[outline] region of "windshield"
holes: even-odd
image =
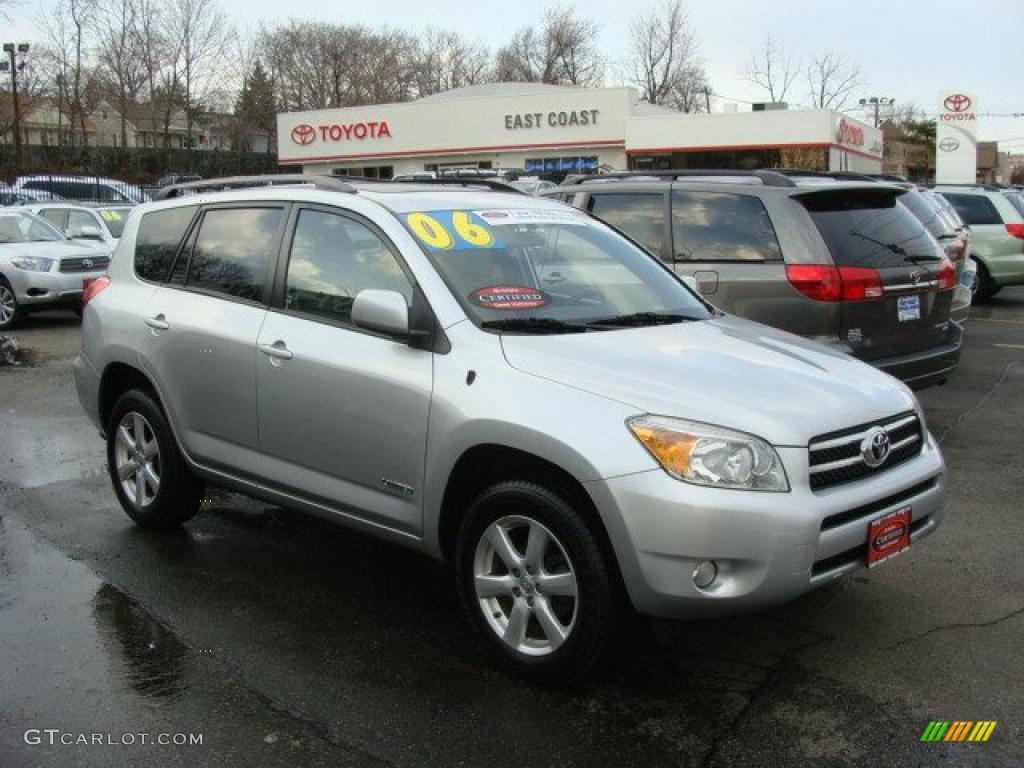
[[[19,243],[49,241],[61,241],[67,239],[64,235],[43,219],[33,214],[26,213],[0,215],[0,243]]]
[[[401,218],[474,322],[485,328],[531,332],[562,332],[600,329],[708,318],[711,312],[680,281],[641,249],[583,212],[542,209],[436,210],[403,214]]]
[[[131,209],[126,206],[121,208],[100,208],[98,212],[104,224],[113,238],[121,238],[126,221]]]

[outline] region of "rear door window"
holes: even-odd
[[[1003,194],[1023,217],[1024,215],[1024,194],[1018,193],[1008,192]]]
[[[917,258],[940,260],[943,254],[936,241],[904,206],[896,204],[897,198],[888,192],[838,190],[796,197],[806,208],[826,243],[837,265],[883,269],[908,266]]]
[[[252,301],[263,301],[271,257],[276,254],[279,230],[283,220],[283,208],[232,208],[207,210],[204,215],[192,250],[185,286]]]
[[[954,229],[948,221],[944,219],[935,205],[919,192],[911,190],[898,198],[900,203],[907,207],[934,237],[941,238],[951,235],[955,235]]]
[[[967,194],[960,194],[945,192],[942,193],[956,209],[959,214],[968,225],[1001,225],[1003,222],[995,206],[985,195]]]
[[[661,255],[665,224],[664,195],[656,193],[645,193],[633,194],[593,194],[589,204],[589,211],[599,218],[629,235],[651,253],[657,255]]]
[[[730,193],[684,191],[677,190],[672,195],[672,224],[674,257],[675,261],[720,262],[761,262],[782,260],[782,253],[771,220],[761,200],[755,196]]]
[[[140,221],[136,237],[134,260],[135,270],[138,276],[146,280],[161,282],[165,280],[187,230],[195,214],[196,206],[184,206],[150,212],[143,215]]]

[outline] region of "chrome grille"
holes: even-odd
[[[89,272],[105,270],[109,263],[109,257],[102,255],[96,255],[96,256],[62,259],[60,263],[60,272],[64,273],[83,272]]]
[[[816,437],[809,442],[810,487],[815,491],[858,480],[886,470],[918,455],[922,449],[923,437],[920,420],[915,413],[906,413],[891,418]],[[873,468],[865,462],[861,450],[861,443],[873,427],[880,427],[888,434],[890,447],[888,457],[879,465]]]

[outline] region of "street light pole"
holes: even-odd
[[[878,128],[880,120],[880,106],[890,106],[895,103],[895,99],[891,97],[884,97],[872,96],[868,98],[863,98],[859,100],[859,104],[863,107],[869,106],[873,107],[874,117],[874,127]]]
[[[8,55],[9,62],[3,62],[3,68],[9,66],[11,74],[12,84],[13,122],[16,167],[21,171],[22,151],[21,119],[17,78],[18,69],[17,54],[28,54],[30,44],[24,43],[17,44],[11,43],[4,43],[2,51]]]

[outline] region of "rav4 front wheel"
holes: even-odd
[[[611,647],[618,619],[619,599],[616,578],[594,533],[569,501],[549,488],[531,482],[509,481],[490,487],[476,499],[463,521],[458,541],[459,588],[464,610],[480,642],[495,660],[508,670],[535,681],[551,684],[570,684],[584,678]]]
[[[179,452],[169,425],[160,407],[146,391],[130,390],[121,396],[114,405],[107,429],[107,449],[108,469],[115,493],[124,510],[140,526],[153,529],[168,530],[179,526],[194,516],[199,506],[203,485],[191,472]]]

